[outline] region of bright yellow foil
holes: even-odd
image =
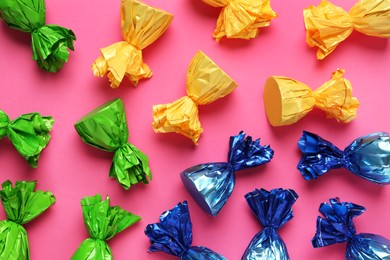
[[[215,31],[214,31],[213,36],[218,42],[222,37],[232,38],[250,39],[258,37],[260,27],[266,27],[270,25],[271,20],[277,17],[277,14],[271,9],[270,0],[204,0],[202,1],[214,7],[222,7],[222,10],[218,19]]]
[[[349,13],[325,0],[324,0],[317,6],[310,6],[304,10],[304,18],[306,30],[306,41],[310,47],[318,47],[317,56],[319,60],[323,59],[328,55],[344,40],[351,34],[354,29],[366,35],[384,38],[390,37],[390,0],[361,0],[350,9]]]
[[[113,44],[100,50],[101,54],[92,65],[92,69],[95,76],[103,77],[107,73],[112,88],[117,88],[120,84],[125,76],[136,86],[141,78],[149,78],[153,75],[150,69],[143,61],[142,54],[142,50],[158,39],[167,29],[173,18],[172,15],[166,12],[149,6],[134,0],[122,0],[121,7],[121,18],[122,34],[124,41]]]
[[[237,87],[237,83],[232,79],[217,65],[207,56],[199,50],[190,63],[187,73],[186,84],[187,95],[169,104],[157,105],[153,105],[153,115],[154,121],[152,125],[155,132],[160,133],[176,132],[190,138],[196,145],[203,130],[200,123],[198,115],[198,105],[204,105],[212,102],[229,94]]]
[[[272,126],[280,126],[293,124],[299,120],[316,107],[326,112],[327,118],[333,118],[344,123],[348,123],[356,117],[356,111],[360,104],[357,98],[352,96],[352,87],[350,81],[344,78],[344,70],[339,69],[332,74],[332,79],[325,83],[314,92],[305,84],[296,80],[286,77],[274,76],[267,79],[264,90],[264,103],[267,116],[269,121]]]

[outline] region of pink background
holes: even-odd
[[[273,0],[272,7],[279,15],[268,28],[262,28],[258,38],[250,41],[225,39],[218,44],[212,37],[219,10],[196,0],[163,1],[145,0],[148,4],[171,12],[175,17],[170,27],[162,37],[144,51],[144,59],[155,75],[149,80],[143,80],[136,89],[126,79],[119,89],[111,90],[107,78],[93,77],[90,65],[99,54],[100,48],[121,40],[120,27],[120,1],[61,1],[47,0],[47,23],[54,23],[73,29],[77,37],[75,52],[71,53],[69,61],[59,73],[51,74],[40,70],[32,60],[29,35],[8,28],[2,23],[0,27],[0,86],[0,107],[12,118],[34,111],[54,116],[55,122],[51,142],[42,154],[38,169],[31,169],[6,137],[0,143],[1,182],[8,180],[38,180],[37,189],[51,190],[58,200],[47,212],[26,226],[30,242],[32,259],[68,259],[88,235],[84,226],[79,200],[84,196],[97,194],[110,195],[112,203],[143,217],[141,221],[118,235],[108,243],[116,259],[176,259],[163,253],[146,254],[149,242],[143,231],[147,224],[157,222],[159,215],[180,201],[188,200],[193,224],[193,244],[206,246],[230,259],[239,259],[252,238],[262,228],[252,214],[242,196],[256,188],[274,189],[279,187],[295,189],[300,196],[293,208],[295,217],[279,231],[286,243],[291,259],[344,259],[345,243],[320,249],[313,249],[310,242],[314,233],[319,204],[334,196],[366,206],[367,211],[355,221],[358,232],[368,232],[390,237],[390,187],[382,187],[356,177],[344,169],[335,170],[315,181],[305,181],[296,168],[300,155],[297,142],[303,130],[314,131],[342,149],[357,137],[373,132],[389,130],[390,52],[388,40],[370,37],[355,32],[322,62],[315,59],[315,49],[306,46],[302,10],[311,4],[318,4],[320,0],[282,1]],[[271,127],[267,122],[262,99],[263,85],[267,77],[273,75],[288,76],[304,82],[315,89],[328,80],[337,67],[345,69],[347,78],[352,82],[354,95],[361,101],[357,119],[347,125],[326,118],[322,111],[315,110],[295,125],[277,128]],[[232,94],[212,104],[200,108],[200,118],[204,131],[197,147],[190,140],[178,134],[154,134],[152,127],[152,105],[171,102],[185,94],[185,78],[188,63],[198,50],[202,50],[240,84]],[[121,97],[125,102],[130,133],[130,141],[149,156],[153,179],[149,185],[139,184],[126,191],[113,179],[107,178],[112,155],[84,144],[74,130],[73,123],[90,110],[116,97]],[[267,165],[237,173],[236,186],[230,199],[216,219],[204,213],[185,190],[179,177],[181,171],[200,162],[226,161],[229,136],[237,134],[241,129],[256,138],[261,136],[263,144],[270,144],[275,151],[275,158]],[[348,9],[354,4],[354,0],[334,0],[333,2]],[[0,220],[5,217],[1,211]]]

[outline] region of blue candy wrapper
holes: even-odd
[[[251,135],[245,138],[245,134],[242,130],[237,136],[230,136],[230,147],[228,155],[228,162],[224,162],[200,164],[189,168],[181,173],[181,178],[184,185],[191,195],[201,208],[211,215],[216,216],[225,204],[232,193],[235,183],[235,177],[234,172],[247,168],[255,167],[267,163],[273,158],[274,152],[269,145],[261,146],[260,139],[253,141]]]
[[[148,252],[157,252],[161,251],[179,257],[183,260],[226,260],[226,258],[211,250],[205,247],[197,246],[191,246],[192,240],[192,224],[190,218],[188,206],[187,202],[185,201],[178,204],[170,210],[168,210],[161,214],[159,223],[149,224],[145,229],[145,233],[149,238],[152,244],[149,248]]]
[[[264,227],[265,228],[254,237],[244,253],[241,260],[269,259],[288,260],[289,257],[286,246],[284,242],[276,231],[293,218],[293,214],[292,207],[298,197],[297,193],[291,189],[282,189],[280,188],[269,191],[263,189],[259,190],[258,189],[245,195],[245,198],[252,211]]]
[[[306,180],[310,180],[315,179],[332,169],[344,167],[356,175],[375,183],[383,185],[390,184],[390,145],[389,134],[385,132],[380,132],[374,133],[358,138],[342,151],[328,141],[323,139],[317,135],[309,132],[304,131],[302,136],[299,140],[298,145],[303,155],[297,167]]]
[[[313,248],[321,247],[343,242],[347,242],[346,259],[349,260],[373,260],[390,259],[390,240],[378,235],[366,233],[356,234],[356,230],[353,222],[353,218],[359,216],[365,211],[365,207],[348,202],[340,202],[339,198],[332,198],[329,203],[326,202],[321,204],[319,210],[325,217],[318,217],[317,220],[316,233],[312,240]]]

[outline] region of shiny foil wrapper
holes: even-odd
[[[390,259],[390,240],[387,239],[379,235],[364,233],[356,234],[356,230],[353,221],[354,218],[360,215],[365,211],[365,207],[349,202],[340,202],[339,198],[331,198],[329,203],[325,202],[321,204],[319,210],[323,215],[325,217],[317,217],[316,233],[312,240],[313,248],[322,247],[338,243],[347,242],[346,257],[347,260],[373,260]]]
[[[277,14],[272,10],[270,0],[202,0],[208,5],[222,9],[217,21],[216,28],[214,31],[213,36],[218,42],[224,37],[230,38],[249,39],[256,38],[259,33],[259,28],[269,26],[272,19],[276,18]]]
[[[216,64],[205,54],[201,51],[198,51],[191,61],[187,72],[186,85],[187,95],[169,104],[153,105],[153,115],[154,121],[152,124],[153,128],[156,133],[162,133],[175,132],[183,135],[191,139],[196,145],[203,130],[200,123],[198,113],[198,106],[211,103],[231,93],[237,87],[237,83],[232,79]]]
[[[0,259],[19,260],[30,260],[30,251],[28,239],[26,231],[23,225],[31,221],[47,210],[56,200],[54,196],[51,192],[45,192],[38,190],[34,191],[36,185],[36,181],[17,181],[13,187],[9,179],[2,184],[2,188],[0,191],[0,197],[7,219],[0,222]]]
[[[10,27],[25,32],[31,33],[32,42],[33,58],[37,63],[40,68],[50,72],[55,72],[62,68],[63,64],[68,61],[69,53],[69,49],[74,51],[73,41],[75,41],[76,37],[72,30],[55,25],[45,25],[46,21],[46,9],[44,0],[2,0],[0,3],[0,18]]]
[[[26,160],[31,167],[37,168],[40,155],[43,150],[48,144],[51,138],[49,133],[52,129],[55,120],[50,116],[42,116],[38,113],[31,113],[25,114],[11,121],[7,115],[0,109],[0,139],[6,136],[8,137],[16,149]]]
[[[235,172],[243,169],[255,167],[267,163],[273,158],[274,152],[269,145],[261,146],[260,139],[253,141],[251,136],[245,137],[245,133],[242,131],[236,136],[231,136],[230,141],[228,157],[228,162],[210,163],[200,164],[189,168],[183,171],[180,175],[184,185],[193,198],[204,211],[214,216],[218,215],[223,206],[225,205],[233,190],[235,185]]]
[[[149,238],[152,244],[147,251],[151,252],[164,252],[171,255],[179,257],[183,260],[226,260],[226,258],[215,252],[205,247],[199,246],[191,246],[192,240],[192,225],[187,202],[178,203],[178,204],[171,209],[166,211],[161,214],[159,223],[149,224],[145,229],[145,233]]]
[[[109,176],[116,179],[126,191],[130,186],[140,182],[147,183],[152,177],[148,164],[148,157],[137,148],[128,142],[129,135],[124,105],[122,99],[114,99],[97,108],[83,117],[74,125],[77,132],[84,142],[101,150],[114,153],[113,161],[110,170]]]
[[[315,179],[332,169],[344,167],[356,175],[372,182],[383,185],[390,184],[390,145],[389,134],[384,132],[373,133],[356,139],[342,151],[331,143],[312,133],[304,131],[302,136],[299,141],[298,145],[302,153],[302,157],[297,167],[306,180],[310,180]]]
[[[310,6],[304,10],[304,19],[306,30],[306,42],[311,47],[317,47],[317,59],[322,60],[328,55],[343,41],[351,34],[354,29],[366,35],[383,38],[390,38],[390,0],[359,0],[351,9],[348,13],[340,7],[336,6],[326,0],[322,0],[318,6]]]
[[[256,217],[264,227],[262,231],[255,235],[241,258],[242,260],[265,259],[271,259],[286,260],[290,259],[284,242],[276,231],[293,218],[293,214],[292,207],[298,198],[297,193],[291,189],[283,189],[279,188],[268,191],[264,189],[259,190],[257,189],[245,195],[245,198],[249,206]]]
[[[103,77],[106,73],[112,88],[118,88],[122,81],[126,77],[136,86],[139,80],[145,78],[150,78],[152,73],[148,65],[143,62],[142,50],[157,40],[168,28],[173,19],[173,15],[161,10],[152,7],[135,0],[121,0],[121,24],[123,41],[118,42],[104,48],[100,49],[101,55],[96,59],[92,65],[92,70],[95,76]]]
[[[348,123],[356,118],[356,111],[360,104],[357,98],[353,97],[352,92],[352,86],[349,80],[344,78],[344,70],[339,69],[332,74],[332,79],[328,81],[314,91],[307,85],[291,78],[278,76],[273,76],[267,79],[264,89],[264,103],[267,116],[269,121],[272,126],[280,126],[293,124],[305,116],[315,107],[325,111],[328,118],[334,118],[339,122]]]
[[[71,258],[71,260],[93,260],[100,259],[109,260],[113,259],[112,253],[106,241],[110,239],[120,232],[124,230],[140,220],[140,217],[120,208],[119,206],[110,206],[110,199],[107,195],[106,200],[102,200],[102,196],[98,194],[90,197],[84,197],[81,201],[81,203],[84,221],[85,226],[90,236],[91,237],[83,241]]]

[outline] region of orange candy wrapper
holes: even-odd
[[[334,5],[326,0],[323,0],[318,6],[310,6],[304,10],[304,19],[306,30],[306,41],[310,47],[318,47],[317,56],[317,60],[322,60],[328,55],[343,41],[352,33],[353,29],[367,35],[383,38],[390,38],[390,0],[361,0],[353,6],[348,13],[341,8]]]
[[[191,61],[187,72],[186,85],[187,95],[169,104],[157,105],[153,105],[153,115],[154,121],[152,125],[155,132],[160,133],[176,132],[190,138],[196,145],[203,130],[200,123],[198,115],[198,105],[205,105],[225,96],[232,92],[237,87],[237,83],[232,79],[206,55],[202,52],[198,51]]]
[[[270,0],[201,0],[212,7],[222,7],[213,36],[218,42],[224,37],[231,38],[250,39],[258,37],[260,27],[266,27],[270,25],[271,20],[277,17],[277,14],[271,9]]]
[[[173,19],[173,15],[161,10],[149,6],[134,0],[122,0],[121,5],[121,22],[123,41],[115,43],[107,47],[100,49],[101,54],[92,65],[92,69],[95,76],[103,77],[106,73],[112,88],[117,88],[120,84],[125,76],[136,86],[139,80],[145,78],[150,78],[152,73],[148,65],[143,62],[142,54],[142,50],[158,39],[167,29]]]
[[[308,86],[301,82],[287,77],[273,76],[267,79],[264,90],[264,103],[267,116],[269,121],[272,126],[280,126],[293,124],[299,120],[311,111],[315,107],[325,111],[328,118],[333,118],[344,123],[348,123],[356,117],[356,111],[360,104],[357,98],[352,96],[352,87],[350,81],[344,78],[344,70],[339,69],[332,74],[332,79],[325,83],[313,92]]]

